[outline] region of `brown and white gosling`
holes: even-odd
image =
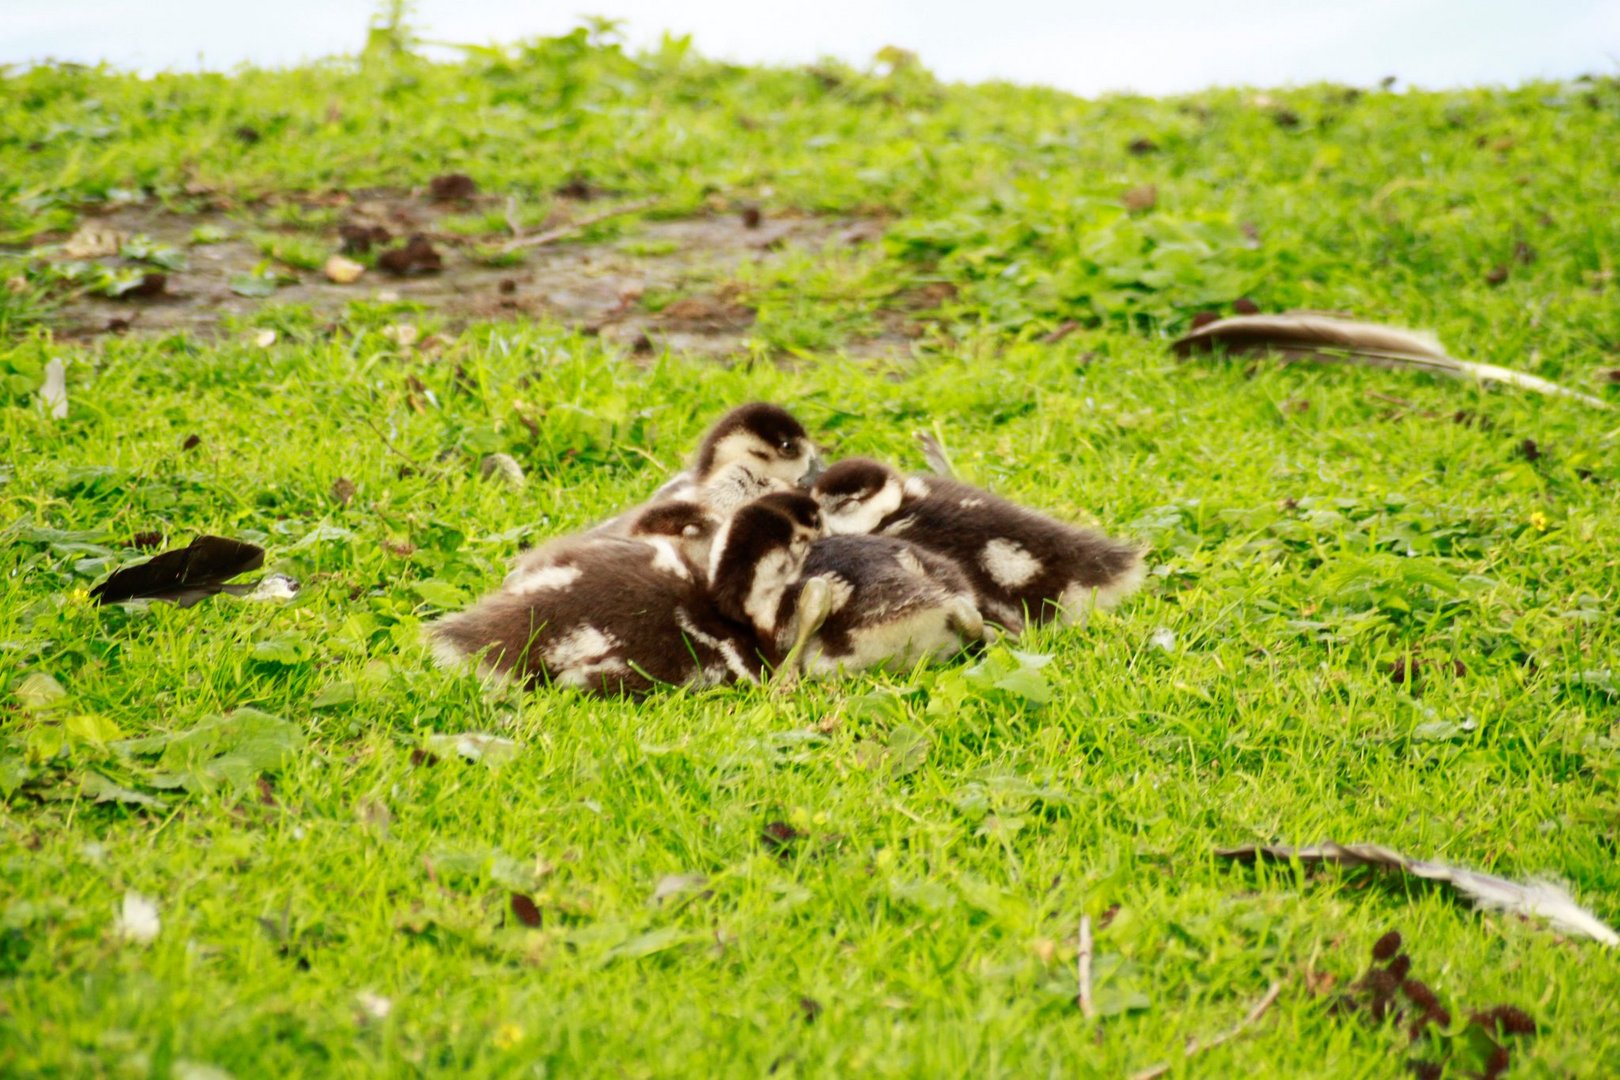
[[[750,504],[737,513],[714,540],[708,570],[692,561],[692,553],[653,533],[658,528],[685,530],[712,522],[698,506],[650,507],[637,518],[644,536],[571,537],[545,548],[545,558],[466,611],[438,620],[427,629],[437,659],[453,667],[475,658],[485,673],[496,673],[531,686],[568,686],[603,695],[642,695],[662,685],[709,685],[758,680],[767,664],[780,658],[773,641],[762,641],[748,612],[767,605],[774,611],[785,589],[799,576],[810,542],[793,543],[793,526],[778,509],[765,510],[763,529]],[[786,531],[785,558],[753,558],[750,553],[777,554],[761,537]],[[809,496],[800,496],[816,517],[815,532],[820,533],[819,512]]]
[[[666,501],[694,502],[717,514],[725,514],[764,494],[809,485],[822,467],[815,446],[803,426],[790,412],[772,403],[752,402],[729,410],[707,431],[690,466],[662,484],[644,504],[592,528],[591,534],[623,534],[633,516],[645,508]]]
[[[983,617],[1016,635],[1027,623],[1081,620],[1092,607],[1110,608],[1139,587],[1146,575],[1141,549],[1092,530],[1066,524],[959,481],[936,476],[904,478],[889,466],[870,459],[852,457],[830,467],[816,479],[813,492],[822,509],[828,531],[834,535],[869,534],[903,538],[955,561],[967,574]]]
[[[652,504],[627,514],[622,538],[646,544],[654,565],[695,580],[706,580],[710,548],[721,519],[696,503],[672,501]],[[588,533],[557,538],[519,554],[503,583],[504,588],[512,589],[528,577],[554,564],[566,553],[614,537],[600,533]]]
[[[899,538],[864,535],[839,535],[818,539],[811,547],[798,583],[783,598],[784,625],[793,627],[792,650],[804,675],[817,676],[881,667],[904,669],[921,662],[948,658],[984,636],[984,625],[969,579],[954,561]]]
[[[722,527],[711,565],[716,604],[732,618],[753,624],[780,688],[792,686],[801,672],[821,675],[885,665],[906,665],[952,654],[983,635],[983,622],[973,602],[971,585],[960,569],[947,559],[901,540],[866,536],[823,537],[823,517],[814,499],[798,492],[769,494],[750,503]]]
[[[509,584],[524,574],[547,565],[560,552],[581,541],[623,535],[647,540],[662,533],[670,522],[647,517],[649,511],[673,502],[693,505],[717,519],[762,494],[809,485],[821,467],[814,446],[800,422],[780,406],[756,401],[730,410],[708,431],[691,466],[664,483],[647,501],[575,535],[557,538],[519,554],[505,580]],[[705,566],[707,541],[714,529],[709,527],[702,542],[682,545],[696,553],[695,564]],[[683,530],[690,523],[681,519]]]
[[[783,662],[794,638],[794,629],[784,624],[794,616],[784,609],[785,598],[798,584],[814,542],[824,535],[821,511],[815,500],[803,492],[781,492],[761,497],[742,506],[723,523],[712,545],[709,569],[710,595],[720,614],[754,628],[765,660],[774,668]]]

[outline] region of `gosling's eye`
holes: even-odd
[[[784,441],[778,445],[778,449],[782,456],[787,457],[793,457],[796,453],[796,448],[794,443],[790,441]]]

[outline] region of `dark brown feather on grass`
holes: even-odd
[[[142,599],[171,601],[183,607],[224,590],[229,579],[263,566],[265,551],[256,545],[217,536],[202,535],[186,547],[164,552],[143,563],[118,570],[91,591],[90,596],[100,604]]]

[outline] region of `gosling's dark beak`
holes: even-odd
[[[823,460],[817,452],[812,450],[806,471],[799,480],[799,486],[803,488],[810,488],[818,477],[825,471]]]

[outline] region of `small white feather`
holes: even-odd
[[[45,366],[44,380],[38,395],[42,406],[52,419],[60,420],[66,418],[68,409],[68,400],[65,379],[65,363],[60,357],[49,361]]]
[[[135,891],[127,891],[123,898],[121,911],[116,921],[117,932],[124,940],[140,945],[149,945],[157,938],[161,930],[161,924],[156,903]]]

